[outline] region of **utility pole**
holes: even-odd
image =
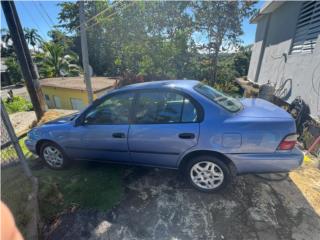
[[[1,1],[1,3],[6,20],[12,39],[14,48],[19,62],[26,85],[28,92],[36,114],[38,120],[40,120],[47,108],[38,80],[37,72],[36,72],[27,43],[25,39],[21,24],[15,6],[14,1]]]
[[[80,26],[81,44],[82,56],[82,60],[84,71],[84,76],[87,92],[89,104],[93,102],[93,95],[91,82],[90,75],[90,71],[88,55],[87,37],[86,34],[86,21],[84,9],[84,1],[80,0],[79,3]]]

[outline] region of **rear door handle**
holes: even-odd
[[[117,132],[115,133],[113,133],[112,136],[114,138],[125,138],[125,133]]]
[[[194,139],[195,138],[195,134],[191,133],[181,133],[180,135],[179,133],[179,138],[186,139]]]

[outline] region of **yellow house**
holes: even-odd
[[[80,110],[88,105],[88,99],[87,94],[86,87],[83,76],[77,77],[67,77],[49,78],[40,80],[40,85],[43,93],[45,97],[46,102],[49,108],[64,109],[71,109]],[[112,78],[100,77],[91,77],[92,87],[94,95],[94,99],[100,96],[113,89],[116,84],[117,80]]]

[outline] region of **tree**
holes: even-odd
[[[43,41],[41,36],[39,35],[37,30],[33,28],[32,29],[26,28],[24,28],[25,38],[28,44],[30,44],[33,48],[34,52],[35,50],[35,46],[38,44],[42,43]]]
[[[5,59],[5,65],[7,66],[7,70],[9,77],[12,82],[13,83],[17,83],[22,81],[22,75],[20,67],[18,63],[18,61],[15,56],[10,56]]]
[[[73,53],[69,52],[68,54],[65,54],[64,46],[51,42],[47,42],[49,43],[44,43],[42,48],[43,52],[37,54],[35,58],[36,63],[39,67],[39,72],[41,77],[45,77],[50,78],[50,77],[69,76],[75,76],[79,75],[80,69],[77,64],[79,59],[77,55]]]
[[[239,37],[243,33],[241,28],[242,21],[245,17],[249,17],[255,11],[253,7],[256,2],[242,1],[196,1],[193,6],[194,10],[195,22],[196,30],[205,36],[206,40],[202,45],[202,50],[208,53],[208,56],[210,60],[210,71],[209,82],[213,84],[217,76],[217,72],[218,56],[221,50],[226,50],[231,47],[236,48],[240,41]]]
[[[115,0],[111,2],[107,1],[86,1],[85,6],[85,12],[88,22],[86,27],[89,49],[89,61],[95,74],[112,76],[113,75],[131,76],[135,79],[140,79],[149,80],[182,78],[193,79],[213,79],[217,74],[221,50],[232,46],[235,50],[240,41],[239,37],[242,32],[241,25],[243,18],[249,16],[253,11],[253,3],[241,2],[234,2],[170,1],[154,1],[132,2]],[[59,15],[60,27],[66,30],[74,42],[69,47],[80,56],[81,54],[79,35],[79,15],[78,4],[74,2],[65,2],[60,4],[61,8]],[[238,74],[238,70],[245,73],[245,69],[240,70],[245,59],[240,56],[235,60],[228,63],[220,64],[221,69],[232,68],[232,73],[228,73],[227,80]],[[194,37],[197,33],[204,37],[205,41],[196,41]],[[235,61],[239,69],[235,70]]]
[[[55,29],[48,32],[48,36],[51,38],[51,42],[52,42],[59,45],[64,46],[65,50],[68,51],[72,46],[74,42],[74,38],[70,36],[67,36],[66,33],[57,29]]]
[[[12,43],[12,39],[10,33],[7,29],[2,28],[1,31],[1,41],[2,39],[1,48],[1,57],[12,57],[14,55],[14,51]]]

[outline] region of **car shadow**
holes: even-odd
[[[250,175],[240,176],[236,178],[232,184],[222,191],[213,194],[203,193],[196,190],[189,186],[180,173],[174,170],[113,165],[98,163],[79,163],[89,171],[95,168],[108,167],[120,168],[125,189],[125,193],[120,203],[108,212],[80,210],[60,216],[60,224],[49,234],[48,239],[178,239],[318,239],[320,232],[320,218],[291,179],[287,178],[281,181],[270,181]]]

